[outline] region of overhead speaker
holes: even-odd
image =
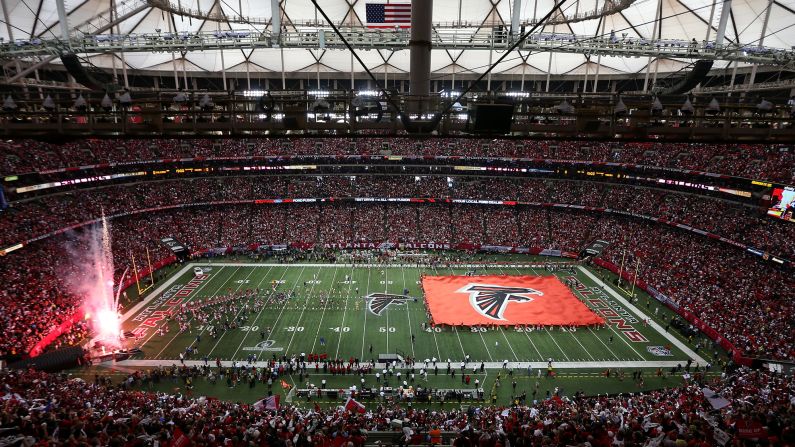
[[[478,104],[474,111],[474,123],[472,129],[474,133],[499,134],[506,134],[510,132],[512,122],[513,118],[514,108],[513,104]]]
[[[710,60],[698,60],[695,64],[694,68],[679,82],[671,87],[660,92],[660,95],[677,95],[686,93],[695,88],[698,84],[704,80],[712,67],[714,61]]]
[[[79,58],[73,53],[69,53],[61,56],[61,60],[68,73],[79,83],[93,90],[104,90],[103,85],[106,83],[97,79],[93,74],[88,72]]]

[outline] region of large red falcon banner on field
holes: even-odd
[[[576,298],[568,288],[555,276],[518,276],[494,275],[492,276],[424,276],[422,282],[427,304],[435,324],[462,326],[485,325],[551,325],[578,326],[603,324],[604,320]]]

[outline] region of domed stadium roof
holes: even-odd
[[[557,17],[558,24],[545,26],[537,32],[573,34],[584,38],[615,35],[617,39],[652,39],[656,30],[658,38],[704,41],[715,40],[723,3],[701,0],[627,0],[624,8],[600,17],[581,20],[574,19],[604,7],[604,0],[571,0],[563,6],[565,18]],[[242,49],[178,52],[132,52],[124,54],[123,61],[131,69],[170,72],[174,70],[193,72],[245,72],[257,77],[281,72],[306,73],[308,78],[364,72],[347,50],[332,48],[317,49],[299,48]],[[255,32],[270,30],[271,2],[264,0],[117,0],[118,26],[101,32],[107,34],[187,33],[244,30]],[[725,34],[725,43],[758,46],[769,7],[769,20],[763,41],[765,46],[790,50],[795,42],[795,0],[733,0]],[[651,59],[647,57],[606,56],[522,51],[508,57],[493,72],[509,75],[581,75],[599,70],[602,76],[624,75],[644,72]],[[499,27],[511,27],[512,0],[433,0],[433,20],[438,32],[489,34]],[[0,28],[0,36],[7,40],[59,38],[61,32],[56,0],[4,0],[9,24]],[[482,72],[502,54],[498,51],[463,49],[434,49],[432,53],[432,80]],[[111,1],[107,0],[65,0],[69,29],[78,35],[102,28],[108,21]],[[281,25],[287,31],[317,32],[318,27],[329,28],[310,0],[281,0]],[[409,52],[407,48],[356,51],[373,72],[388,76],[409,72]],[[366,4],[377,0],[322,0],[321,5],[333,22],[344,27],[362,27],[366,25]],[[529,26],[555,6],[553,0],[524,0],[521,5],[521,22]],[[121,68],[122,57],[117,53],[88,55],[88,59],[96,66]],[[677,71],[691,63],[689,59],[664,58],[656,65],[660,72]],[[712,69],[726,68],[731,62],[717,60]],[[655,27],[658,7],[660,20]],[[183,14],[190,9],[194,17]]]

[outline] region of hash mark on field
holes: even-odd
[[[232,356],[232,359],[235,359],[236,355],[239,351],[245,342],[248,336],[251,331],[246,331],[242,340]],[[266,306],[264,304],[253,320],[252,325],[256,324],[262,312],[265,310]],[[270,267],[258,284],[256,288],[259,288],[264,280],[267,278],[273,267]],[[279,280],[283,280],[284,277],[287,271],[287,268],[285,268]],[[265,301],[267,304],[267,297]],[[271,290],[271,295],[273,292]]]
[[[646,360],[635,348],[626,341],[623,335],[618,333],[609,322],[605,325],[616,335],[616,337],[620,339],[633,351],[639,356],[641,360]],[[621,358],[613,352],[613,350],[606,344],[604,342],[589,326],[588,329],[590,333],[612,354],[616,360],[621,360]],[[576,295],[579,295],[582,302],[585,303],[586,299],[584,295],[574,288],[569,289]]]
[[[316,284],[320,283],[320,281],[314,281],[307,296],[308,297],[303,308],[295,325],[297,327],[300,323],[309,301],[312,297],[313,292]],[[287,346],[285,349],[285,354],[289,354],[289,350],[294,339],[295,335],[297,331],[293,331]],[[336,276],[338,270],[335,266],[334,273],[331,284],[333,289],[334,280]],[[322,327],[318,323],[318,328]],[[318,273],[318,278],[319,276],[320,270]]]
[[[545,331],[549,334],[553,342],[558,348],[561,352],[566,360],[569,361],[570,359],[562,348],[558,343],[555,338],[555,337],[551,331],[550,331],[545,327],[544,326]],[[572,332],[568,330],[568,333],[574,336]]]
[[[362,331],[363,332],[361,348],[361,359],[365,358],[364,357],[365,342],[367,326],[367,315],[368,313],[367,304],[365,301],[365,306],[363,306],[364,310],[364,323]],[[365,296],[369,295],[369,286],[370,282],[371,268],[368,268],[368,273],[366,289],[364,293]],[[339,344],[337,349],[339,351]]]
[[[181,333],[177,330],[173,337],[169,340],[159,353],[154,356],[154,358],[158,358],[165,350]],[[236,275],[240,268],[239,266],[232,274],[232,275],[226,278],[219,287],[215,291],[216,295],[228,282],[228,281]],[[190,302],[194,299],[199,296],[198,291],[204,289],[202,288],[211,282],[209,281],[196,290],[194,297],[187,301]],[[148,342],[158,331],[154,331],[152,335],[147,341]],[[220,276],[220,272],[223,268],[223,267],[218,271],[218,276]],[[192,321],[192,316],[191,318],[188,322]]]
[[[192,296],[188,301],[189,302],[198,296],[198,292],[211,282],[218,276],[215,276],[208,281],[204,283],[198,288],[195,291],[196,295]],[[153,328],[155,329],[149,337],[140,345],[137,347],[141,348],[149,342],[149,340],[153,338],[157,333],[157,328]],[[218,275],[222,271],[224,267],[221,267],[218,272]],[[154,300],[155,296],[150,299]],[[224,282],[220,287],[223,287]]]
[[[302,275],[305,270],[306,266],[304,265],[298,275],[292,286],[283,306],[282,307],[278,315],[271,328],[271,333],[269,336],[274,333],[277,333],[278,323],[281,319],[284,312],[291,300],[290,295],[292,295],[295,289],[299,285],[300,281]],[[285,349],[285,356],[287,353]],[[323,269],[320,266],[319,269]]]
[[[513,354],[516,362],[520,361],[519,360],[519,359],[515,352],[502,327],[499,328],[499,329],[507,343],[509,348]]]
[[[213,347],[205,356],[210,357],[212,353],[216,348],[220,342],[228,332],[233,329],[230,328],[229,330],[225,330],[220,336]],[[245,308],[245,305],[241,305],[240,309],[235,315],[234,319],[236,320],[238,316],[242,313]],[[251,272],[246,276],[246,280],[258,269],[252,268]],[[240,284],[235,291],[236,293],[246,283],[240,283]],[[195,339],[189,346],[193,346]],[[204,332],[205,328],[203,328],[200,334]],[[261,280],[257,287],[261,284],[262,280]]]
[[[385,330],[386,338],[386,353],[389,353],[389,328],[390,330],[389,321],[389,307],[388,305],[384,312],[386,319],[386,332]],[[384,293],[388,295],[388,269],[384,268],[382,271],[384,278],[383,282],[384,284]]]
[[[172,342],[180,335],[184,333],[178,332],[160,352],[154,358],[159,358],[160,356],[170,344]],[[229,282],[237,273],[236,269],[232,276],[226,279],[225,284]],[[199,335],[203,334],[205,329],[208,325],[202,325],[202,329],[199,331]],[[194,319],[193,315],[191,315],[187,323],[190,324]],[[217,289],[214,296],[220,292],[223,286],[222,284],[221,288]],[[246,277],[247,278],[253,273],[254,269],[253,268]],[[241,282],[240,285],[235,289],[238,290],[243,286]],[[189,346],[192,346],[195,341],[195,339]],[[184,350],[180,348],[182,353]],[[188,334],[190,334],[190,329]]]
[[[318,341],[319,335],[323,322],[324,317],[329,304],[332,300],[331,298],[334,294],[334,281],[332,281],[332,285],[329,291],[329,296],[323,308],[317,330],[313,342],[311,350],[309,352],[314,354],[316,344]],[[352,263],[351,267],[350,282],[352,282],[354,268]],[[335,272],[334,278],[336,278],[336,267]],[[349,283],[349,291],[351,287]],[[342,331],[342,329],[339,330]]]
[[[340,327],[345,327],[345,320],[347,312],[348,303],[350,296],[350,290],[353,284],[349,284],[349,293],[346,295],[345,304],[343,308],[343,317],[341,322]],[[339,333],[338,342],[337,348],[335,354],[335,360],[339,355],[339,351],[341,344],[342,338],[344,335],[344,331],[341,330]],[[353,282],[351,279],[351,283]]]
[[[412,354],[412,358],[416,358],[416,355],[414,345],[413,334],[410,313],[410,305],[407,298],[405,307],[407,312],[406,313],[408,321],[409,335],[410,335]],[[407,290],[406,284],[405,273],[405,269],[401,266],[403,289]],[[438,350],[438,344],[437,346],[437,352]],[[435,335],[434,340],[435,342]]]

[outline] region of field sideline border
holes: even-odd
[[[193,262],[187,265],[190,266],[230,267],[234,266],[245,267],[287,267],[300,266],[326,268],[331,268],[341,266],[349,266],[367,268],[420,268],[417,263],[352,263],[348,262],[330,263],[305,263],[301,262],[289,263],[249,263],[221,262],[199,263]],[[445,264],[450,268],[463,268],[467,267],[478,268],[494,267],[495,266],[517,268],[542,268],[550,263],[503,263],[495,262],[493,263],[477,263]],[[565,263],[568,265],[575,265],[572,263]],[[433,267],[428,267],[429,271]]]
[[[692,360],[702,366],[706,365],[708,362],[689,348],[686,344],[681,341],[672,334],[666,331],[655,321],[648,316],[618,293],[611,287],[587,269],[581,266],[577,268],[597,285],[605,290],[623,305],[639,317],[648,321],[650,326],[683,352]]]
[[[159,286],[142,301],[123,314],[122,323],[135,315],[150,302],[166,290],[186,273],[196,267],[206,266],[213,267],[307,267],[331,268],[343,266],[389,268],[417,268],[417,263],[364,263],[360,264],[344,263],[247,263],[219,262],[201,263],[191,262],[176,272],[164,283]],[[618,368],[671,368],[681,365],[681,361],[564,361],[552,363],[556,369]],[[578,266],[578,269],[639,317],[645,319],[650,318],[642,312],[583,266]],[[137,367],[166,367],[176,364],[179,360],[125,360],[118,362],[104,362],[101,366],[112,367],[120,366]],[[701,365],[708,363],[670,333],[665,332],[659,324],[651,319],[650,325],[684,353]],[[535,369],[546,368],[547,363],[543,361],[537,362],[509,362],[509,368],[526,369],[530,366]],[[545,264],[525,263],[504,263],[499,266],[522,268],[544,267]],[[456,267],[485,267],[494,266],[494,263],[479,263],[465,264],[456,264]],[[503,369],[503,362],[484,362],[485,367],[489,369]],[[185,366],[201,366],[205,362],[198,360],[185,360]],[[221,361],[223,367],[232,367],[236,361]],[[265,367],[268,362],[255,362],[250,366]],[[376,362],[376,368],[382,369],[387,365]],[[244,364],[241,360],[237,363]]]
[[[555,361],[552,366],[556,369],[595,369],[618,368],[671,368],[682,365],[683,361],[587,361],[561,362]],[[205,365],[204,360],[184,360],[184,364],[177,360],[164,360],[143,359],[139,360],[126,360],[114,362],[112,361],[104,362],[98,365],[114,368],[118,366],[151,368],[152,367],[169,367],[174,365],[195,366],[199,367]],[[535,370],[546,370],[548,365],[546,361],[524,362],[514,362],[507,363],[507,368],[514,368],[518,370],[526,370],[529,365]],[[260,361],[249,363],[243,360],[223,360],[220,364],[224,367],[233,367],[236,362],[239,367],[249,367],[254,366],[258,368],[269,366],[269,361]],[[483,362],[485,369],[498,370],[503,369],[503,362]],[[374,370],[380,370],[387,367],[386,363],[376,362]],[[408,370],[412,368],[399,365],[396,369],[401,370]],[[482,363],[470,361],[466,367]],[[307,367],[309,371],[309,365],[314,365],[314,362],[309,362]],[[215,366],[214,361],[209,364]],[[447,362],[438,362],[443,365]],[[352,373],[350,377],[356,377]]]

